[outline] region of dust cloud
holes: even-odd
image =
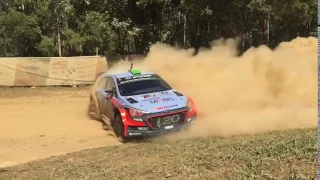
[[[313,37],[305,38],[298,37],[290,42],[283,42],[276,49],[272,50],[265,46],[249,49],[241,56],[237,56],[237,40],[231,39],[213,41],[210,49],[202,49],[195,57],[193,49],[183,50],[174,48],[161,44],[154,45],[145,60],[135,64],[133,68],[147,71],[155,71],[176,89],[194,99],[198,110],[199,116],[197,123],[187,132],[179,134],[174,137],[181,138],[201,136],[224,136],[261,133],[268,131],[301,128],[317,128],[317,71],[318,67],[317,58],[317,38]],[[121,62],[113,67],[110,71],[121,71],[126,70],[131,66],[126,62]]]

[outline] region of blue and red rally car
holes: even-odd
[[[129,138],[148,137],[154,136],[181,129],[187,127],[196,121],[197,111],[193,100],[174,89],[163,79],[158,75],[152,72],[141,72],[138,70],[129,70],[129,72],[113,74],[104,73],[99,76],[94,83],[92,91],[90,95],[90,103],[88,113],[91,118],[101,121],[105,127],[112,129],[120,142],[126,142]]]

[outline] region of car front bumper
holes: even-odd
[[[130,126],[128,129],[126,138],[135,138],[148,137],[152,137],[161,135],[166,134],[171,132],[175,132],[180,130],[185,129],[192,125],[196,120],[196,116],[194,113],[194,115],[188,118],[185,124],[175,126],[170,129],[153,130],[147,129],[149,130],[140,130],[136,129],[139,127],[130,128]]]

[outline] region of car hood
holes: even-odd
[[[125,96],[121,97],[122,102],[131,107],[134,108],[145,111],[150,112],[160,112],[166,110],[172,110],[181,108],[185,107],[188,100],[188,98],[177,91],[175,90],[171,90],[169,91],[165,91],[153,93],[143,94],[132,96]]]

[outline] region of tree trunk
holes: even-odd
[[[134,37],[134,50],[136,54],[139,54],[140,50],[139,42],[139,38],[135,36]]]
[[[4,54],[6,58],[7,56],[7,50],[8,38],[6,34],[5,36],[5,40],[4,49]]]
[[[99,47],[96,47],[95,50],[95,55],[98,56],[99,54]]]
[[[60,29],[58,26],[58,38],[57,36],[58,40],[58,45],[59,53],[59,57],[63,56],[62,55],[61,41]]]
[[[124,53],[125,45],[125,41],[127,37],[128,32],[125,32],[124,36],[121,43],[122,45],[121,49],[122,53]]]
[[[266,45],[269,45],[270,37],[270,16],[268,13],[267,24],[266,37],[267,35],[266,39],[267,37],[266,42],[267,40]]]
[[[187,23],[186,14],[184,14],[184,20],[183,33],[183,46],[186,47],[186,33]]]
[[[129,55],[131,53],[130,48],[130,41],[128,40],[126,44],[127,44],[128,52]]]

